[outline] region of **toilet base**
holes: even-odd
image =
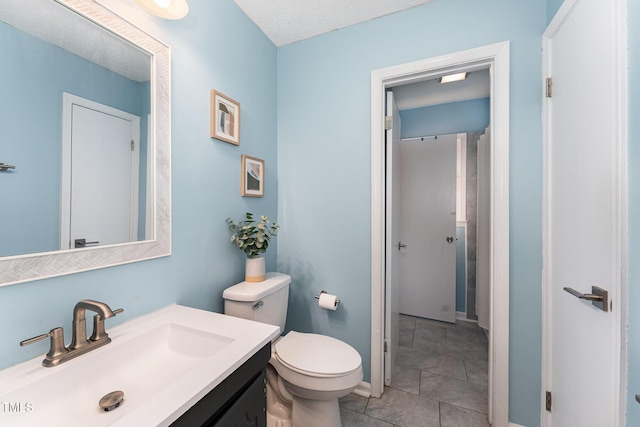
[[[270,363],[267,365],[266,376],[267,382],[266,386],[267,414],[267,427],[293,427],[291,418],[292,414],[291,395],[281,388],[277,372]]]
[[[270,363],[267,367],[267,427],[342,427],[341,421],[338,398],[325,398],[321,400],[303,398],[294,393],[290,393],[285,383]],[[349,391],[339,393],[345,396]],[[287,385],[293,389],[297,388],[289,384]]]
[[[306,427],[342,427],[339,409],[338,399],[322,400],[310,400],[294,396],[292,403],[292,423],[293,427],[303,426]]]
[[[293,425],[291,419],[283,419],[276,416],[267,411],[267,427],[293,427]]]
[[[300,426],[307,427],[342,427],[339,409],[339,404],[337,399],[325,401],[315,401],[294,397],[292,404],[291,418],[279,411],[272,411],[273,407],[267,409],[267,427],[296,427]]]

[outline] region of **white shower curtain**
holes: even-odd
[[[486,330],[489,330],[490,320],[490,198],[490,128],[487,128],[484,135],[480,137],[477,147],[477,197],[476,264],[476,312],[478,319],[478,325]]]

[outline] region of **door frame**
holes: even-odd
[[[399,215],[401,211],[400,198],[400,189],[399,168],[402,120],[393,91],[385,91],[385,97],[386,117],[391,116],[391,126],[385,130],[385,163],[386,167],[385,178],[385,238],[387,242],[398,240],[398,248],[386,245],[385,250],[386,254],[385,283],[399,283],[401,275],[399,266],[400,262],[400,228]],[[383,377],[385,386],[391,385],[393,378],[393,368],[396,362],[399,349],[400,319],[399,300],[400,286],[394,288],[386,287],[385,291],[384,334],[383,338],[386,342],[386,351],[383,351]]]
[[[491,161],[491,311],[489,349],[489,419],[493,426],[508,426],[509,386],[509,120],[510,42],[506,41],[482,47],[371,71],[371,303],[371,396],[380,397],[384,389],[384,334],[385,290],[385,193],[384,94],[386,89],[400,84],[430,79],[448,72],[470,71],[491,68]]]
[[[628,311],[627,303],[628,287],[627,271],[628,265],[628,253],[627,249],[628,225],[627,146],[628,142],[627,69],[627,18],[626,0],[610,0],[610,4],[614,11],[616,32],[615,36],[616,60],[613,64],[615,80],[611,84],[613,97],[614,159],[613,169],[615,190],[612,198],[613,218],[613,270],[618,273],[610,285],[611,294],[620,301],[613,301],[614,307],[610,314],[614,317],[614,329],[620,332],[614,339],[612,353],[619,362],[612,373],[620,387],[612,398],[618,409],[616,426],[624,425],[627,400],[627,351],[626,332],[622,325],[627,325]],[[545,92],[546,84],[542,84],[543,90],[541,95],[543,99],[542,117],[543,133],[543,233],[542,237],[543,249],[542,296],[542,358],[541,363],[542,377],[540,418],[542,427],[552,426],[552,417],[545,407],[545,392],[552,389],[552,295],[549,264],[550,260],[550,228],[549,195],[551,188],[549,167],[551,146],[551,103]],[[565,0],[543,34],[542,39],[542,82],[552,74],[551,54],[551,42],[581,0]]]

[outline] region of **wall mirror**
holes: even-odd
[[[165,256],[171,253],[170,162],[170,48],[93,0],[0,0],[0,50],[5,65],[0,69],[0,162],[16,167],[0,171],[0,199],[4,202],[0,214],[0,286]]]

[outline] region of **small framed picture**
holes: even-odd
[[[264,197],[264,171],[265,165],[263,160],[253,157],[245,155],[242,155],[242,164],[241,193],[242,196],[256,197]]]
[[[215,90],[211,90],[211,113],[210,136],[235,145],[240,145],[240,104],[232,99]]]

